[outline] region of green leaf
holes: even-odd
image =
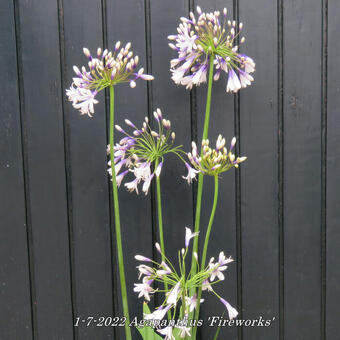
[[[143,339],[144,340],[163,340],[163,338],[156,333],[152,327],[147,326],[147,327],[137,328]],[[151,313],[147,303],[144,302],[143,307],[143,313],[145,314],[149,314]]]

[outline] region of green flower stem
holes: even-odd
[[[217,205],[218,199],[218,187],[219,183],[218,180],[218,176],[214,176],[215,187],[213,205],[206,234],[203,250],[201,262],[201,268],[205,268],[205,264],[206,260],[208,245],[210,237],[211,230],[213,223]],[[197,304],[195,316],[195,320],[198,320],[199,316],[200,306],[200,302],[202,294],[202,286],[200,286],[198,291]],[[196,325],[193,329],[193,339],[195,339],[196,334],[197,330],[197,326]]]
[[[162,258],[162,262],[166,262],[165,253],[163,226],[162,209],[161,191],[160,176],[156,176],[156,186],[157,206],[158,224],[159,230],[159,234],[160,244],[162,255],[161,253]],[[159,164],[159,158],[157,158],[155,162],[155,168],[156,170]],[[164,287],[165,291],[168,291],[168,283],[164,281]],[[168,313],[169,320],[171,320],[171,313],[169,310]]]
[[[212,90],[213,76],[214,59],[212,54],[210,61],[209,70],[208,86],[207,93],[206,107],[203,132],[202,139],[207,139],[208,135],[209,123],[210,119],[211,99]],[[202,200],[203,188],[203,181],[204,177],[201,172],[198,177],[198,182],[197,199],[196,206],[195,221],[194,232],[198,232],[200,228],[200,221]],[[197,273],[197,267],[195,261],[194,253],[198,253],[198,240],[197,236],[194,240],[192,254],[191,268],[191,272],[193,276]],[[196,289],[192,288],[190,291],[190,296],[194,295]],[[201,149],[201,157],[203,153]]]
[[[214,58],[211,57],[209,69],[209,74],[208,85],[207,96],[205,116],[203,133],[202,140],[207,139],[208,135],[210,117],[211,101],[212,88],[213,78],[213,62]],[[196,206],[195,223],[194,232],[198,232],[200,228],[201,204],[202,206],[203,182],[204,177],[201,172],[198,177],[198,182],[197,201]],[[192,274],[195,275],[196,273],[196,268],[194,254],[195,252],[198,253],[198,238],[194,238],[192,257]],[[203,153],[201,149],[201,157]]]
[[[117,187],[115,170],[114,163],[114,87],[110,85],[110,156],[112,172],[112,184],[114,204],[115,226],[117,247],[118,257],[119,271],[121,291],[123,310],[124,317],[126,318],[125,326],[125,330],[126,340],[132,340],[130,327],[129,326],[130,322],[129,315],[127,293],[125,274],[123,253],[121,233],[120,218],[119,209],[118,192]]]

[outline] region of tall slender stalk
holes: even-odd
[[[217,174],[214,178],[214,188],[215,186],[213,205],[209,221],[205,238],[202,256],[201,263],[201,269],[205,268],[205,264],[206,260],[208,245],[215,214],[218,200],[218,194],[219,186],[218,177]],[[200,286],[198,292],[197,303],[195,316],[195,320],[198,320],[199,316],[200,307],[200,303],[202,292],[202,286]],[[197,330],[197,326],[195,325],[193,329],[193,339],[195,339]]]
[[[130,327],[129,326],[130,322],[129,315],[127,294],[124,263],[121,233],[120,218],[119,209],[118,192],[117,187],[115,170],[114,163],[114,87],[110,85],[110,157],[112,169],[112,182],[113,196],[114,206],[115,224],[116,238],[118,257],[119,271],[121,291],[123,310],[124,317],[126,318],[125,326],[125,330],[126,340],[132,340]]]
[[[164,244],[163,227],[162,208],[161,191],[160,179],[159,176],[156,176],[156,187],[157,205],[158,225],[159,229],[159,233],[160,245],[162,253],[162,261],[166,260],[164,259],[165,249]],[[159,164],[159,159],[157,158],[155,162],[155,168],[156,170]]]
[[[208,85],[207,94],[206,106],[202,139],[207,139],[208,135],[209,125],[210,119],[211,99],[213,76],[214,58],[212,54],[210,57]],[[198,232],[200,228],[200,221],[202,200],[203,188],[203,181],[204,177],[201,172],[198,177],[198,183],[197,198],[195,216],[195,221],[194,232]],[[198,238],[194,238],[193,248],[192,252],[191,271],[192,275],[196,274],[197,270],[194,253],[198,253]],[[195,292],[194,288],[190,293],[191,297]],[[202,150],[201,155],[202,157]]]
[[[159,236],[160,244],[162,255],[162,262],[165,261],[165,249],[164,242],[163,225],[162,210],[161,189],[160,180],[160,176],[156,176],[156,186],[157,206],[158,224],[159,232]],[[155,168],[156,170],[159,164],[159,159],[157,158],[155,162]],[[165,291],[168,291],[168,285],[165,281],[164,284]],[[171,319],[171,312],[169,311],[167,312],[169,320]]]

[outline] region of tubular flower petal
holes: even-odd
[[[230,321],[231,320],[237,317],[238,313],[236,309],[231,306],[227,301],[222,298],[220,298],[220,301],[224,304],[227,309],[229,317]]]

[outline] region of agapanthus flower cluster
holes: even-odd
[[[193,233],[190,228],[186,228],[185,245],[179,252],[179,271],[176,271],[175,267],[170,261],[161,251],[159,244],[156,242],[156,249],[161,254],[164,261],[159,263],[140,255],[135,256],[136,259],[144,263],[137,266],[139,273],[139,279],[142,279],[142,283],[135,284],[134,291],[139,294],[139,297],[144,297],[145,301],[150,301],[150,294],[160,293],[164,291],[153,288],[154,282],[160,282],[169,286],[168,291],[165,291],[165,298],[162,304],[151,314],[144,315],[144,320],[152,320],[165,321],[158,326],[167,326],[157,331],[161,334],[166,335],[166,339],[172,339],[171,337],[175,331],[180,337],[190,336],[190,330],[193,325],[189,321],[179,326],[175,324],[176,306],[180,306],[180,315],[184,320],[188,318],[189,313],[193,312],[199,304],[204,303],[202,298],[199,302],[197,295],[190,296],[190,290],[193,288],[202,287],[202,290],[215,294],[226,307],[230,319],[235,318],[239,313],[227,301],[220,297],[212,287],[217,283],[225,279],[223,272],[227,269],[227,265],[234,260],[230,257],[227,258],[222,251],[216,263],[213,257],[205,268],[200,268],[197,253],[195,256],[197,264],[198,270],[196,274],[186,273],[185,268],[185,262],[191,238],[197,237],[198,233]],[[169,320],[163,320],[167,312],[173,309],[173,318]]]
[[[130,134],[116,124],[116,130],[126,135],[114,147],[114,159],[117,185],[120,186],[123,179],[129,172],[133,174],[135,178],[130,182],[125,183],[125,187],[131,192],[136,191],[137,195],[139,193],[138,186],[143,181],[142,191],[146,194],[148,193],[152,179],[156,176],[160,176],[164,160],[164,156],[169,153],[173,153],[182,159],[181,154],[185,153],[181,150],[181,146],[175,146],[175,133],[171,128],[171,122],[163,117],[161,110],[157,109],[154,113],[154,117],[157,123],[157,132],[150,126],[148,117],[145,118],[141,128],[137,128],[130,120],[126,119],[125,122],[129,128],[134,129]],[[112,175],[111,161],[109,161],[109,173]],[[108,155],[111,149],[108,146]]]
[[[237,44],[238,37],[243,27],[243,23],[237,24],[235,20],[231,21],[227,19],[227,10],[225,7],[222,14],[218,11],[207,13],[202,12],[201,8],[197,6],[197,19],[192,11],[189,18],[182,17],[181,22],[177,29],[178,34],[170,36],[167,38],[175,42],[168,45],[178,52],[178,57],[171,61],[171,66],[172,78],[176,84],[185,85],[187,89],[191,89],[195,85],[199,85],[206,81],[211,57],[215,68],[214,81],[218,80],[222,71],[228,74],[228,80],[226,91],[235,93],[239,90],[251,84],[254,79],[251,74],[255,71],[255,62],[248,56],[239,52],[239,47]],[[244,36],[239,40],[241,45],[245,40]]]
[[[133,56],[133,52],[130,51],[131,45],[130,41],[122,49],[119,40],[115,45],[114,51],[103,50],[99,47],[94,57],[87,48],[83,48],[83,52],[89,60],[88,65],[89,69],[82,65],[81,70],[76,66],[72,66],[76,75],[70,88],[66,90],[68,98],[76,109],[82,114],[86,114],[90,116],[94,113],[94,104],[98,103],[96,96],[98,92],[109,86],[115,85],[119,83],[129,82],[132,88],[135,88],[137,79],[151,80],[155,78],[150,75],[144,74],[144,69],[140,68],[137,72],[137,67],[139,60],[138,56]]]
[[[215,148],[211,148],[209,145],[209,140],[207,139],[202,141],[202,156],[199,155],[196,143],[192,141],[192,151],[187,154],[190,161],[193,167],[192,167],[186,162],[186,166],[188,170],[188,175],[184,177],[190,184],[194,178],[195,179],[197,173],[202,173],[206,175],[214,176],[218,176],[222,173],[227,171],[234,167],[238,168],[239,164],[245,161],[248,157],[236,157],[234,153],[233,153],[236,142],[236,138],[234,136],[231,142],[229,152],[225,146],[226,142],[225,139],[220,134],[217,139]]]

